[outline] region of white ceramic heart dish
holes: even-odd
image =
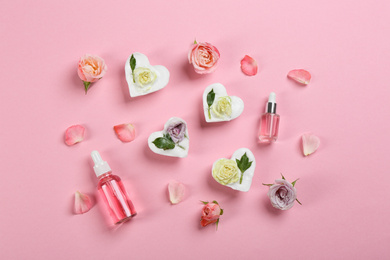
[[[131,97],[135,97],[145,95],[162,89],[168,84],[169,80],[170,74],[167,68],[161,65],[152,66],[149,61],[146,55],[136,52],[128,57],[125,66],[125,72],[126,80],[128,84],[130,95]],[[151,75],[154,80],[146,84],[140,84],[138,80],[134,79],[132,70],[130,64],[131,56],[133,56],[136,62],[135,70],[139,71],[143,69],[144,73],[145,71],[149,74],[134,74],[138,76],[149,76]],[[145,81],[145,77],[143,82],[148,82],[149,78],[147,77]]]
[[[225,170],[221,168],[220,169],[216,169],[217,162],[225,158],[221,158],[215,161],[213,165],[212,170],[211,172],[213,177],[216,181],[222,185],[227,186],[235,190],[243,191],[246,192],[250,189],[255,170],[256,164],[255,158],[253,154],[249,149],[245,148],[240,148],[234,152],[231,158],[235,163],[237,158],[237,160],[242,160],[243,155],[246,154],[246,155],[249,160],[249,162],[252,162],[250,167],[246,169],[243,174],[238,168],[239,177],[240,176],[241,177],[242,174],[242,181],[240,185],[240,178],[237,182],[229,183],[225,185],[220,183],[213,174],[214,170],[218,171],[219,172]],[[230,171],[229,170],[225,172],[223,172],[221,176],[224,178],[231,178],[225,173]],[[227,166],[227,170],[228,169],[232,167]]]
[[[214,122],[229,121],[234,119],[241,115],[244,109],[244,103],[240,97],[234,96],[228,96],[226,89],[221,83],[216,83],[211,85],[206,88],[203,94],[203,106],[204,114],[206,122]],[[209,106],[208,101],[208,97],[212,90],[215,95],[215,97],[211,106]]]
[[[189,137],[187,123],[183,119],[176,117],[172,117],[166,122],[164,126],[164,130],[162,131],[155,132],[150,135],[148,139],[148,143],[149,147],[154,153],[167,156],[185,158],[183,157],[187,157],[189,148]],[[174,141],[174,136],[173,138],[169,137],[170,127],[179,125],[181,123],[185,125],[183,130],[184,134],[184,138],[180,141],[175,143],[174,148],[163,150],[165,149],[157,147],[156,140],[161,138],[165,138],[167,137]],[[168,143],[169,141],[164,140]],[[172,131],[175,132],[175,130]]]

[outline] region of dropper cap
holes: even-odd
[[[111,172],[111,169],[107,162],[102,160],[102,159],[98,151],[95,150],[91,152],[92,161],[93,159],[94,163],[94,167],[93,168],[97,177],[98,177],[106,173]]]
[[[276,112],[276,94],[273,92],[271,92],[269,96],[268,102],[267,105],[266,113],[271,113],[275,114]]]

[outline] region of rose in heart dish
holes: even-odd
[[[163,88],[168,84],[169,80],[170,74],[167,68],[161,65],[152,66],[149,61],[146,55],[136,52],[131,55],[127,60],[125,66],[125,74],[126,78],[129,88],[130,96],[135,97],[145,95],[159,90]]]
[[[234,119],[241,115],[244,109],[244,103],[241,98],[234,96],[228,96],[226,89],[221,83],[216,83],[211,85],[206,88],[203,94],[203,108],[206,122],[214,122],[229,121]]]
[[[148,139],[148,144],[150,149],[155,153],[167,156],[184,158],[188,155],[189,145],[189,138],[187,124],[183,119],[176,117],[171,117],[165,124],[163,131],[155,132],[150,135]]]
[[[222,185],[227,186],[233,189],[246,192],[250,189],[252,181],[253,176],[255,171],[256,163],[255,158],[253,154],[249,149],[245,148],[241,148],[236,150],[232,156],[231,159],[221,158],[214,162],[212,169],[212,175],[215,180]]]

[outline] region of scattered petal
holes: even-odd
[[[86,194],[82,194],[81,192],[77,191],[76,190],[75,197],[75,213],[78,214],[82,214],[88,211],[92,208],[92,203],[90,199]]]
[[[135,129],[133,125],[131,124],[120,124],[122,125],[118,125],[114,126],[114,130],[118,138],[119,139],[123,142],[130,142],[134,140],[135,138]]]
[[[85,129],[83,126],[79,125],[74,125],[68,128],[67,129],[65,133],[65,143],[69,146],[70,146],[82,141],[84,139],[84,135]]]
[[[302,140],[303,152],[305,156],[309,155],[315,152],[318,148],[320,144],[320,140],[317,136],[310,134],[303,134],[302,136]]]
[[[249,76],[253,76],[257,74],[258,66],[257,67],[257,62],[251,57],[247,55],[245,55],[245,56],[241,61],[241,69],[244,74]]]
[[[292,79],[302,84],[306,85],[310,82],[311,76],[311,75],[308,71],[301,69],[297,69],[295,70],[291,70],[288,74],[287,76]]]
[[[172,204],[176,204],[180,202],[183,198],[184,197],[185,187],[182,183],[176,181],[172,181],[168,184],[168,188],[170,201]]]

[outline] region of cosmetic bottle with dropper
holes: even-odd
[[[276,112],[276,94],[272,91],[269,96],[268,102],[266,108],[266,113],[264,113],[261,117],[259,132],[258,136],[260,144],[261,143],[271,143],[277,140],[278,136],[278,132],[280,117]]]
[[[126,222],[137,214],[133,205],[127,194],[125,189],[121,180],[118,176],[112,174],[111,168],[106,161],[103,161],[98,151],[92,151],[91,156],[94,162],[94,169],[95,173],[99,180],[98,185],[98,190],[103,201],[107,208],[112,219],[115,224],[120,224]]]

